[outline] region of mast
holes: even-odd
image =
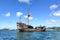
[[[29,22],[30,14],[30,7],[28,5],[28,9],[27,12],[28,10],[27,15],[28,24],[29,26]]]

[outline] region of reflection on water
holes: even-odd
[[[47,30],[44,32],[19,32],[16,30],[0,30],[0,40],[60,40],[60,29],[59,31],[57,30],[58,31],[54,30]]]
[[[60,38],[60,31],[47,31],[45,32],[17,32],[17,40],[60,40],[59,36]]]
[[[43,33],[45,32],[17,32],[17,40],[46,40],[45,37],[46,39],[46,34]]]

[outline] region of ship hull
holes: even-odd
[[[26,25],[26,24],[21,22],[17,22],[17,28],[19,32],[41,32],[46,30],[45,26],[38,26],[34,28],[32,28],[34,27],[30,25]]]
[[[46,30],[45,28],[43,29],[18,29],[19,32],[42,32]]]

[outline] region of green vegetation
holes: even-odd
[[[1,30],[10,30],[8,28],[4,28]]]
[[[60,30],[60,27],[48,27],[47,29],[59,30]]]

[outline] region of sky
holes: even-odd
[[[45,25],[46,27],[59,26],[60,26],[60,3],[59,5],[60,1],[60,0],[0,0],[0,28],[5,28],[16,29],[17,28],[16,23],[16,22],[20,20],[21,22],[22,20],[22,22],[27,24],[28,23],[27,20],[27,16],[26,16],[28,12],[28,8],[30,8],[30,15],[31,15],[29,19],[30,21],[29,20],[30,24],[31,25],[35,27],[36,26],[43,25],[41,26]]]

